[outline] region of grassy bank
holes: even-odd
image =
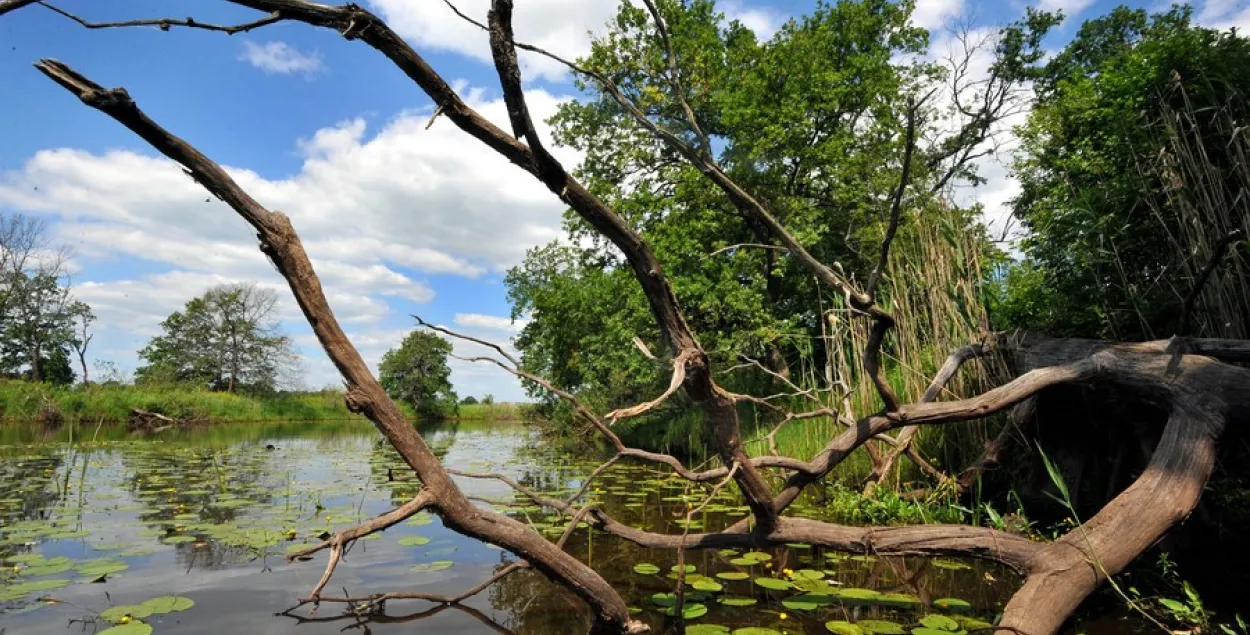
[[[238,422],[365,419],[346,410],[342,392],[333,390],[279,393],[263,397],[214,392],[177,386],[131,386],[127,385],[55,386],[15,380],[0,380],[0,422],[25,424],[49,424],[68,423],[109,425],[125,422],[133,409],[140,409],[180,419]]]
[[[524,419],[528,417],[523,404],[513,403],[507,403],[479,404],[463,404],[458,407],[457,419],[465,421],[502,421],[507,420],[514,421]]]

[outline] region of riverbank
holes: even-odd
[[[180,420],[211,423],[225,422],[238,423],[331,420],[366,420],[363,416],[347,411],[343,392],[338,390],[283,392],[262,396],[223,393],[178,386],[168,387],[100,384],[67,386],[56,386],[17,380],[0,380],[0,423],[57,427],[67,424],[112,426],[127,422],[133,410],[145,411]],[[529,416],[523,404],[511,403],[461,405],[457,414],[449,419],[486,422],[523,420]],[[416,413],[409,407],[400,403],[401,408],[410,419],[416,419]]]
[[[285,392],[261,397],[176,387],[144,387],[129,385],[54,386],[17,380],[0,380],[0,420],[6,423],[33,424],[54,427],[68,423],[114,425],[126,422],[133,410],[142,410],[181,420],[213,422],[221,421],[242,422],[312,420],[347,420],[364,418],[347,410],[341,391]]]

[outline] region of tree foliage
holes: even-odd
[[[1215,256],[1212,245],[1231,229],[1248,230],[1246,152],[1250,145],[1239,131],[1250,115],[1250,40],[1239,35],[1194,25],[1187,5],[1157,14],[1121,7],[1083,25],[1073,40],[1047,64],[1037,83],[1038,102],[1021,133],[1023,151],[1015,164],[1023,189],[1013,208],[1029,232],[1022,245],[1029,262],[1007,275],[1007,293],[997,309],[1002,325],[1031,327],[1054,334],[1136,339],[1171,336],[1180,329],[1182,301],[1195,285],[1198,272]],[[1245,295],[1222,309],[1242,324],[1240,330],[1217,329],[1209,335],[1245,336]],[[1244,275],[1246,254],[1235,247],[1214,281]]]
[[[221,391],[271,392],[293,377],[296,359],[290,338],[282,333],[277,322],[277,296],[274,291],[258,287],[255,283],[234,283],[214,286],[200,296],[186,303],[183,310],[175,312],[160,323],[162,334],[155,337],[139,352],[139,357],[147,363],[136,370],[136,382],[173,381]]]
[[[76,326],[93,315],[88,305],[75,299],[64,266],[67,256],[64,250],[52,249],[47,239],[44,224],[36,219],[20,215],[0,216],[0,374],[60,384],[72,384],[75,378],[69,363],[71,350],[83,346],[83,338],[89,337],[85,324],[80,331]]]
[[[416,330],[408,334],[399,346],[386,352],[379,365],[379,380],[389,395],[398,402],[409,404],[422,417],[441,418],[453,415],[458,411],[458,398],[450,382],[450,368],[446,359],[452,351],[452,345],[445,339],[427,331]]]
[[[962,231],[984,236],[973,212],[952,207],[942,191],[950,182],[974,178],[971,160],[997,121],[1017,107],[1021,88],[1040,56],[1040,40],[1056,18],[1036,11],[979,45],[990,47],[992,80],[974,86],[955,68],[927,59],[928,32],[910,23],[911,3],[859,0],[819,4],[810,15],[790,20],[769,41],[760,41],[748,27],[726,20],[709,0],[659,2],[681,74],[674,78],[664,44],[644,7],[625,3],[582,65],[607,76],[659,126],[714,154],[727,174],[761,200],[815,257],[859,278],[873,269],[899,179],[909,115],[917,119],[919,146],[905,205],[907,215],[944,216]],[[690,324],[711,356],[730,367],[748,357],[785,376],[810,357],[818,368],[824,351],[812,342],[822,334],[824,312],[835,304],[789,254],[777,248],[767,228],[741,214],[700,171],[643,128],[594,83],[582,82],[589,97],[564,104],[551,121],[558,141],[586,153],[577,176],[644,235],[664,267]],[[514,317],[531,317],[516,342],[527,368],[607,408],[635,403],[667,383],[667,372],[642,349],[663,357],[662,343],[643,296],[615,248],[573,213],[564,222],[570,241],[536,248],[506,278]],[[948,110],[931,97],[938,90],[955,90],[964,100]],[[721,380],[731,387],[762,381],[760,372],[741,372]]]

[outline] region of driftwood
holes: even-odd
[[[200,421],[188,419],[175,419],[165,415],[137,408],[132,408],[127,419],[128,430],[133,433],[156,434],[172,428],[182,428],[197,425]]]
[[[426,61],[380,19],[359,5],[328,6],[300,0],[231,0],[269,15],[260,22],[296,21],[332,30],[380,51],[432,98],[440,115],[532,175],[622,252],[644,293],[673,354],[672,383],[701,407],[722,466],[703,471],[690,470],[676,457],[627,447],[608,425],[616,418],[638,415],[677,391],[601,417],[570,394],[529,373],[497,346],[500,358],[482,357],[571,401],[578,415],[602,434],[616,451],[569,499],[556,499],[531,490],[505,475],[454,472],[459,475],[500,480],[536,503],[568,513],[573,528],[581,518],[605,532],[650,547],[681,549],[770,546],[799,541],[857,553],[970,556],[1003,563],[1024,575],[1024,584],[1006,606],[996,633],[1053,634],[1097,586],[1121,570],[1192,511],[1214,466],[1216,445],[1225,426],[1243,423],[1250,412],[1250,371],[1228,363],[1250,360],[1250,342],[1178,339],[1134,344],[1022,339],[980,343],[979,355],[990,349],[1011,359],[1019,374],[1013,381],[971,399],[936,402],[940,388],[972,354],[957,352],[919,403],[908,404],[884,382],[880,348],[897,319],[876,305],[873,285],[862,291],[839,271],[815,259],[758,200],[718,167],[688,105],[689,126],[698,146],[653,123],[605,78],[567,62],[573,70],[596,82],[638,122],[705,174],[743,214],[758,222],[790,256],[874,325],[863,358],[866,373],[874,379],[883,409],[853,422],[810,459],[745,454],[735,404],[762,398],[729,393],[717,385],[711,361],[687,324],[661,265],[642,236],[566,171],[544,147],[530,117],[522,90],[515,48],[547,53],[512,40],[510,0],[493,0],[487,29],[513,132],[505,132],[476,113]],[[1051,543],[1035,542],[1010,533],[969,526],[847,527],[784,515],[806,486],[826,476],[848,455],[873,438],[895,446],[890,462],[908,452],[909,431],[920,425],[951,425],[1015,408],[1052,387],[1078,384],[1130,391],[1155,405],[1168,422],[1145,473],[1086,522]],[[377,382],[340,327],[289,217],[254,200],[217,164],[146,116],[123,89],[106,89],[61,62],[44,59],[36,67],[87,105],[116,120],[184,168],[185,172],[254,227],[262,249],[284,277],[315,334],[347,384],[347,407],[371,419],[422,481],[423,489],[407,504],[290,557],[330,550],[329,562],[317,586],[302,602],[365,602],[412,597],[453,605],[488,586],[503,572],[457,595],[391,594],[357,597],[321,595],[346,548],[358,539],[428,508],[439,514],[450,529],[500,546],[578,595],[589,606],[597,632],[618,634],[646,629],[630,617],[624,600],[598,573],[531,528],[504,515],[473,505]],[[607,466],[622,459],[666,466],[689,481],[734,483],[750,508],[751,518],[718,533],[671,535],[640,530],[620,523],[596,507],[577,506],[580,495]],[[92,28],[148,24],[208,29],[202,22],[157,19],[100,25],[74,19]],[[650,0],[644,0],[663,34],[664,23]],[[784,481],[775,489],[765,470],[779,472]],[[674,84],[679,84],[677,60],[669,52]],[[787,413],[786,421],[829,413]],[[904,169],[895,201],[908,186]],[[882,244],[881,263],[888,259],[889,241]],[[878,281],[880,265],[867,279]]]

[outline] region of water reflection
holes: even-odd
[[[425,633],[515,633],[519,635],[585,632],[589,616],[577,597],[530,569],[513,573],[454,610],[409,600],[363,611],[324,602],[317,611],[274,616],[312,589],[325,564],[324,553],[307,562],[285,563],[284,553],[408,501],[420,484],[392,449],[367,425],[296,435],[287,428],[271,435],[250,425],[232,438],[228,428],[140,442],[104,442],[67,450],[65,446],[0,447],[0,555],[6,567],[0,577],[0,617],[6,635],[61,633],[70,619],[92,619],[107,607],[173,594],[191,599],[193,608],[145,618],[158,633],[215,634],[224,632],[317,634],[354,630],[370,633],[411,632],[417,619]],[[793,545],[754,553],[702,551],[685,554],[693,569],[688,582],[704,580],[703,590],[689,589],[686,601],[707,606],[707,614],[695,622],[772,628],[784,633],[824,633],[826,620],[882,619],[909,625],[925,612],[938,610],[965,618],[992,619],[1019,581],[1000,567],[957,561],[851,556]],[[434,515],[425,514],[354,545],[329,587],[354,596],[401,590],[452,594],[473,586],[513,560],[511,554],[449,532]],[[422,427],[434,451],[452,468],[504,473],[538,490],[565,497],[578,489],[595,461],[547,449],[524,426],[458,424]],[[663,613],[664,596],[673,590],[673,552],[645,549],[582,526],[569,539],[566,550],[602,573],[657,633],[671,622]],[[618,465],[605,473],[583,496],[624,522],[656,531],[681,532],[687,510],[709,494],[648,466]],[[518,499],[500,482],[456,477],[469,495],[512,505],[500,508],[555,540],[569,521]],[[716,530],[743,518],[747,510],[727,488],[692,520],[690,531]],[[822,507],[808,499],[796,504],[795,513],[820,516]],[[834,598],[811,605],[800,596]],[[45,589],[44,580],[63,580],[65,585]]]

